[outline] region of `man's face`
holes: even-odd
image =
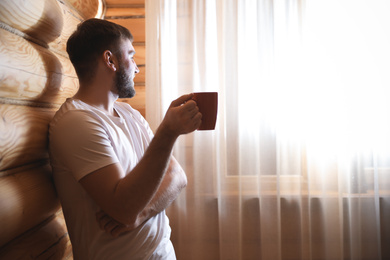
[[[139,70],[134,60],[134,56],[135,52],[134,48],[130,40],[127,39],[122,41],[120,52],[118,55],[119,68],[116,72],[115,80],[114,84],[120,99],[121,98],[131,98],[135,95],[134,80],[135,74],[139,72]]]

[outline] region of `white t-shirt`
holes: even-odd
[[[50,125],[50,155],[55,185],[60,198],[73,249],[74,259],[88,260],[93,259],[176,259],[173,247],[170,238],[170,232],[169,221],[164,211],[153,217],[133,231],[115,238],[99,228],[95,215],[100,209],[79,183],[80,179],[88,174],[105,166],[119,162],[125,174],[129,173],[136,165],[142,157],[154,135],[148,124],[141,114],[126,103],[116,102],[114,108],[120,117],[109,116],[102,111],[77,99],[68,99],[61,107],[54,117]]]

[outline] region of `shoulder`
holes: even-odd
[[[94,112],[72,100],[67,100],[60,108],[56,113],[50,123],[49,128],[49,134],[52,135],[56,133],[67,134],[67,135],[72,134],[78,133],[83,130],[91,129],[96,128],[101,128],[103,125],[100,118]]]
[[[100,116],[89,105],[78,100],[74,100],[70,98],[66,100],[66,102],[62,104],[60,108],[56,113],[53,118],[50,125],[54,125],[65,120],[74,120],[78,121],[87,120],[87,121],[92,120],[99,120]]]

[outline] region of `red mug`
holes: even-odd
[[[199,109],[199,111],[202,115],[202,122],[198,130],[214,130],[215,128],[216,121],[217,117],[218,103],[218,93],[216,92],[195,92],[192,99],[196,102]]]

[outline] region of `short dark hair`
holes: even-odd
[[[79,78],[80,82],[84,82],[90,80],[95,74],[98,57],[106,50],[115,51],[119,46],[121,39],[128,39],[133,42],[133,37],[128,29],[120,25],[101,19],[92,18],[80,23],[77,28],[69,38],[67,44],[66,50]]]

